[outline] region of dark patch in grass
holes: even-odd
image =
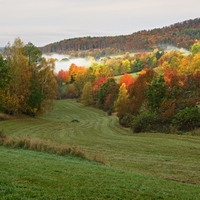
[[[74,119],[70,122],[75,123],[73,122],[79,123],[80,121],[76,119]]]

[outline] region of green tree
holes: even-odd
[[[194,44],[193,45],[191,49],[192,54],[195,55],[195,54],[200,52],[200,42],[198,41]]]
[[[37,48],[36,46],[29,42],[28,44],[24,46],[24,54],[27,58],[28,59],[29,69],[31,73],[30,82],[30,95],[28,100],[27,103],[29,107],[28,111],[27,109],[27,114],[34,116],[41,108],[42,101],[45,99],[44,94],[42,94],[42,90],[40,88],[40,83],[41,83],[38,78],[39,78],[39,75],[41,67],[40,66],[42,62],[42,51]]]
[[[109,89],[111,85],[116,84],[115,80],[113,78],[109,78],[107,81],[101,84],[98,96],[98,105],[100,108],[104,108],[104,105],[106,101],[106,98],[109,93]]]
[[[28,59],[29,66],[36,65],[38,65],[42,60],[42,51],[30,42],[26,45],[25,44],[24,50],[24,54]]]
[[[157,112],[164,98],[166,97],[167,87],[165,84],[164,76],[162,74],[161,76],[154,78],[152,82],[148,85],[147,96],[148,101],[148,105],[151,111],[155,111]]]
[[[0,55],[0,88],[3,89],[7,87],[9,83],[10,79],[11,78],[9,74],[10,72],[10,68],[7,64],[6,60],[3,59],[2,55]]]
[[[94,104],[93,103],[93,97],[92,93],[93,89],[91,82],[87,82],[84,86],[83,91],[81,98],[81,103],[86,106]]]
[[[5,90],[9,85],[10,79],[11,79],[10,74],[10,68],[7,64],[6,59],[5,61],[1,55],[0,56],[0,110],[3,111],[4,105],[3,101],[2,100],[2,99],[5,95],[4,96]]]

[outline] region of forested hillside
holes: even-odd
[[[167,52],[160,51],[156,49],[152,52],[146,53],[134,54],[134,57],[127,54],[123,57],[111,59],[105,59],[105,62],[100,64],[94,63],[90,68],[76,66],[75,63],[71,65],[68,71],[61,70],[57,75],[59,87],[66,85],[65,92],[61,98],[78,98],[84,105],[96,107],[105,110],[109,115],[113,114],[118,116],[120,124],[126,127],[131,127],[134,132],[151,131],[162,131],[166,132],[170,131],[170,126],[179,130],[192,130],[200,127],[200,42],[197,42],[192,45],[190,53],[184,54],[179,51],[175,50]],[[115,76],[121,74],[121,77],[117,80]],[[132,74],[135,71],[137,75]]]
[[[184,48],[189,50],[196,40],[200,40],[200,18],[196,18],[174,24],[166,27],[160,28],[156,28],[152,30],[143,30],[129,35],[125,35],[109,37],[86,37],[70,39],[66,39],[59,42],[57,42],[41,47],[42,53],[51,53],[53,52],[61,54],[66,53],[70,55],[75,56],[84,57],[89,55],[96,57],[115,54],[119,54],[127,52],[140,52],[149,51],[156,48],[165,48],[169,45],[173,45],[180,48]]]

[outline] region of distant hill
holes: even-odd
[[[80,57],[84,57],[90,55],[95,57],[115,54],[119,54],[127,52],[138,52],[149,51],[156,48],[166,48],[166,46],[171,45],[189,50],[191,46],[195,41],[200,39],[200,18],[196,18],[177,23],[161,28],[157,28],[150,30],[145,30],[139,31],[129,35],[125,35],[109,37],[87,37],[68,39],[63,40],[58,42],[52,43],[40,48],[43,53],[51,53],[68,54],[74,56]]]

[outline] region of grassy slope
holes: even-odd
[[[16,200],[29,199],[200,199],[199,187],[176,182],[153,178],[152,177],[115,169],[91,162],[71,157],[64,157],[37,152],[25,150],[0,147],[0,166],[1,172],[0,181],[0,199],[12,199]]]
[[[188,187],[200,189],[200,137],[196,136],[171,135],[157,134],[132,134],[130,130],[119,127],[116,116],[107,116],[103,111],[85,107],[78,103],[72,100],[62,101],[56,102],[54,111],[42,118],[32,118],[16,119],[0,122],[0,127],[2,127],[5,133],[15,136],[27,136],[49,140],[60,143],[66,143],[83,147],[91,158],[93,157],[96,152],[100,152],[106,158],[109,165],[117,170],[125,170],[129,175],[132,172],[142,174],[146,176],[169,179],[187,183],[199,184],[196,186],[192,186],[188,185]],[[81,121],[78,123],[72,123],[73,118]]]

